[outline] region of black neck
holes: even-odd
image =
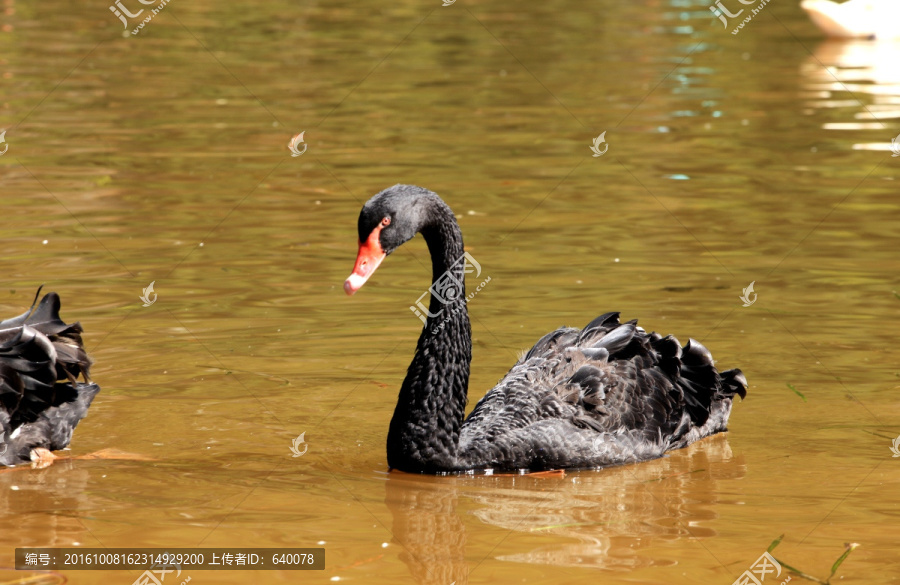
[[[438,199],[420,229],[428,245],[432,260],[433,272],[429,315],[418,341],[415,354],[401,388],[387,440],[388,462],[391,468],[414,472],[430,472],[451,470],[457,467],[457,450],[460,428],[464,419],[471,355],[471,330],[466,307],[464,276],[464,251],[461,231],[450,209]]]

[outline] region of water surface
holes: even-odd
[[[823,42],[793,2],[775,2],[734,36],[698,2],[494,2],[294,3],[238,4],[174,0],[137,35],[126,34],[107,7],[5,0],[0,46],[0,121],[10,148],[0,159],[4,244],[0,306],[6,316],[24,311],[41,282],[62,295],[64,319],[82,321],[102,392],[76,433],[69,456],[113,448],[153,460],[61,461],[47,469],[0,472],[0,566],[11,566],[14,546],[325,547],[325,572],[199,573],[191,583],[498,583],[732,583],[782,533],[779,558],[823,578],[847,541],[862,543],[839,570],[843,583],[891,583],[900,575],[896,546],[900,468],[888,449],[900,430],[898,350],[898,160],[888,150],[900,116],[900,78],[892,44]],[[358,208],[373,193],[398,182],[420,184],[440,193],[459,216],[467,247],[492,281],[470,304],[475,343],[469,402],[474,404],[543,333],[561,325],[580,326],[611,309],[649,329],[702,341],[724,368],[740,366],[751,382],[748,400],[735,405],[729,432],[646,464],[556,477],[419,477],[387,472],[384,444],[389,418],[421,325],[409,308],[429,286],[428,252],[420,238],[394,253],[361,292],[349,300],[340,288],[355,259]],[[131,582],[137,574],[74,571],[65,575],[71,583]],[[303,130],[309,151],[292,159],[285,145]],[[589,146],[605,130],[609,152],[593,158]],[[152,280],[159,298],[146,308],[138,297]],[[753,281],[758,298],[749,308],[737,297]],[[292,458],[291,441],[303,432],[308,452]]]

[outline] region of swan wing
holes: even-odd
[[[717,402],[729,401],[734,394],[745,395],[746,382],[738,370],[718,374],[708,350],[693,339],[683,347],[674,337],[645,332],[634,320],[620,324],[617,313],[607,313],[594,320],[583,329],[562,328],[545,335],[476,406],[461,429],[460,446],[462,451],[490,453],[495,461],[510,457],[522,463],[519,451],[541,451],[540,441],[563,441],[570,457],[586,458],[578,444],[599,439],[614,442],[626,436],[627,449],[650,448],[663,451],[689,435],[692,431],[706,426]],[[725,421],[715,420],[709,426],[721,431]]]

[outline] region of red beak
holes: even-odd
[[[353,271],[344,284],[344,290],[348,295],[352,295],[363,286],[368,279],[374,272],[386,256],[380,244],[380,238],[381,226],[377,226],[371,233],[366,241],[359,244],[359,251]]]

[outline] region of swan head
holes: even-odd
[[[346,294],[351,295],[361,288],[386,257],[404,243],[412,239],[428,220],[433,203],[441,201],[436,194],[426,189],[411,185],[398,184],[382,191],[367,201],[360,212],[358,223],[359,251],[353,271],[343,284]]]

